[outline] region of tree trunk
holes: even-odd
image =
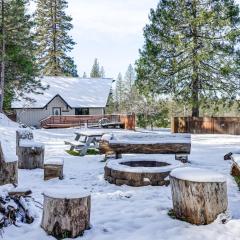
[[[5,148],[8,146],[3,147],[2,143],[0,141],[0,185],[11,184],[9,183],[16,184],[18,183],[18,164],[17,157],[12,154],[10,155],[11,157],[11,158],[8,155],[8,161],[6,159],[7,154],[9,154],[9,151],[11,151],[11,149]],[[14,158],[15,159],[11,159],[13,156]]]
[[[24,147],[19,146],[18,151],[19,162],[18,164],[20,169],[30,169],[43,168],[44,160],[44,147],[37,147],[33,145],[34,146]]]
[[[192,80],[192,117],[199,117],[199,82],[198,63],[198,30],[195,22],[193,22],[192,30],[193,38],[193,52],[192,63],[193,67]],[[192,10],[194,20],[196,17],[197,19],[197,14],[196,1],[194,0],[192,2]]]
[[[220,213],[224,213],[227,209],[227,187],[226,182],[196,182],[178,179],[170,175],[170,180],[172,191],[173,208],[175,215],[178,219],[184,220],[193,224],[200,225],[208,224],[214,221]]]
[[[5,73],[5,17],[4,0],[2,0],[1,5],[2,22],[1,26],[2,30],[1,32],[2,36],[1,51],[1,66],[0,83],[0,112],[3,112],[4,93]]]
[[[58,196],[54,194],[53,195],[49,194],[44,194],[44,203],[42,221],[41,225],[44,230],[50,235],[54,236],[58,239],[67,238],[75,238],[82,235],[84,231],[90,228],[90,217],[91,199],[90,195],[83,197],[75,198],[62,197],[61,194]]]

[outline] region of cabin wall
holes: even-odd
[[[67,107],[65,103],[60,97],[56,97],[51,101],[47,107],[48,108],[40,109],[17,109],[15,110],[16,114],[17,122],[20,122],[29,126],[34,126],[38,127],[40,126],[40,122],[41,120],[50,116],[53,115],[53,107],[61,107],[62,116],[63,115],[75,115],[75,108],[71,109]],[[89,114],[92,115],[103,115],[104,113],[104,108],[89,108]]]

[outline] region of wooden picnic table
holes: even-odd
[[[71,152],[73,150],[79,151],[80,155],[81,156],[82,156],[86,155],[87,151],[90,147],[99,148],[99,142],[101,139],[101,138],[105,132],[101,131],[98,132],[94,131],[81,131],[73,133],[76,135],[74,141],[65,141],[65,144],[72,146],[70,148]]]

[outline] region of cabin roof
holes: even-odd
[[[60,96],[66,103],[69,107],[74,108],[78,107],[89,108],[102,108],[106,107],[108,98],[111,90],[113,79],[109,78],[83,78],[61,77],[42,77],[41,80],[43,86],[49,86],[49,88],[44,91],[43,90],[43,94],[33,94],[35,93],[28,94],[28,98],[35,100],[33,101],[29,101],[22,99],[17,100],[13,101],[11,105],[13,109],[22,108],[43,108],[47,106],[49,102],[57,96]]]

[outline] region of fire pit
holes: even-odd
[[[144,158],[128,159],[130,158],[124,159],[125,158],[118,160],[111,160],[106,164],[105,169],[105,173],[104,178],[110,183],[118,185],[124,185],[135,186],[135,187],[151,185],[155,186],[159,186],[168,185],[170,180],[168,178],[170,171],[178,167],[184,166],[183,164],[174,160],[153,160]]]

